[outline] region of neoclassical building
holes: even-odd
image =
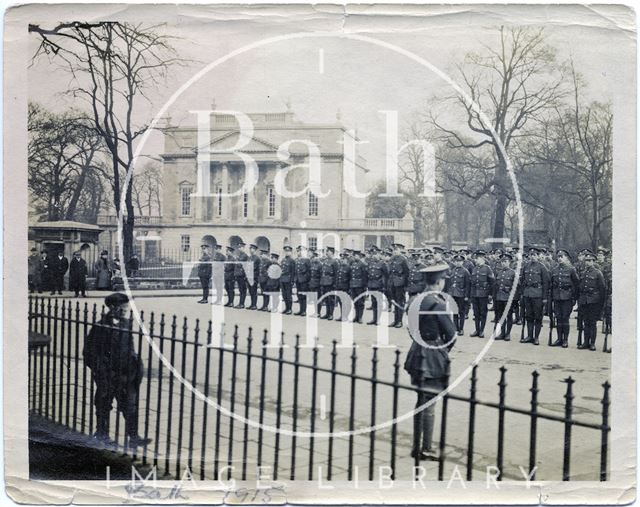
[[[137,248],[144,256],[153,257],[159,249],[176,251],[196,255],[202,241],[225,245],[234,244],[241,240],[278,251],[284,246],[303,244],[313,247],[363,248],[371,244],[382,246],[395,241],[413,246],[413,221],[410,217],[395,219],[365,217],[365,198],[355,196],[345,190],[354,181],[358,192],[365,192],[367,168],[364,160],[358,156],[352,161],[344,140],[352,135],[343,124],[306,124],[296,120],[292,111],[280,113],[248,114],[254,127],[251,140],[242,139],[237,118],[230,114],[217,114],[210,117],[209,145],[199,145],[197,128],[172,126],[169,120],[163,129],[164,143],[162,174],[162,217],[136,217]],[[305,140],[318,147],[320,167],[320,189],[316,192],[305,190],[309,183],[309,146],[294,140]],[[251,156],[258,166],[257,183],[246,192],[241,190],[245,179],[245,166],[239,155],[231,152],[241,140],[244,146],[237,152]],[[197,184],[199,155],[203,156],[203,149],[208,153],[208,195],[198,196],[204,190]],[[102,216],[98,224],[106,230],[103,243],[114,246],[115,216]],[[283,180],[287,192],[299,194],[294,197],[280,195],[278,179]],[[282,148],[288,142],[289,157],[283,157]]]

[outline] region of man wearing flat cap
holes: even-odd
[[[96,429],[95,438],[104,444],[112,444],[109,438],[109,421],[114,398],[117,402],[117,409],[123,414],[125,421],[125,433],[128,438],[128,446],[134,448],[148,444],[151,440],[138,436],[138,411],[139,389],[144,373],[143,361],[135,351],[131,320],[127,316],[129,298],[123,293],[113,293],[106,297],[105,301],[108,311],[92,328],[85,338],[83,352],[84,362],[91,371],[96,385],[94,399],[96,419]]]
[[[458,313],[453,315],[454,323],[456,327],[456,331],[459,336],[463,335],[464,330],[465,314],[466,308],[469,304],[471,285],[471,275],[463,264],[465,257],[461,254],[453,255],[453,265],[450,269],[449,276],[447,280],[447,287],[445,287],[445,291],[454,298],[458,309]]]

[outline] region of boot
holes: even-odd
[[[535,322],[534,325],[535,325],[534,334],[535,332],[534,337],[533,344],[537,346],[538,344],[539,346],[539,335],[541,331],[541,322]]]
[[[522,324],[527,326],[526,327],[526,338],[521,342],[524,343],[533,343],[533,334],[534,322],[531,320],[527,320]]]
[[[550,345],[551,347],[555,347],[562,346],[563,341],[564,329],[562,324],[556,324],[557,339],[552,343]]]
[[[474,319],[475,326],[475,330],[474,332],[470,334],[470,337],[475,337],[479,336],[479,324],[478,319]]]
[[[484,338],[484,330],[486,323],[486,317],[482,317],[484,318],[481,318],[479,324],[479,328],[478,337],[480,338]]]
[[[568,348],[568,337],[570,329],[568,324],[563,324],[562,346],[564,348]]]

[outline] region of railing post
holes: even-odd
[[[355,416],[356,375],[357,363],[356,345],[352,345],[352,352],[350,357],[351,361],[350,380],[350,407],[349,422],[348,471],[348,480],[351,481],[353,477],[353,461],[354,439],[353,430],[354,432]]]
[[[500,368],[500,379],[498,384],[499,388],[499,412],[498,435],[498,440],[497,463],[498,473],[497,480],[501,482],[503,475],[504,440],[504,425],[505,409],[506,385],[506,373],[507,369],[502,365]]]
[[[174,414],[173,413],[173,400],[174,374],[169,374],[169,396],[167,414],[167,438],[165,452],[165,474],[170,474],[171,442],[171,433]],[[170,346],[170,363],[173,368],[175,368],[175,355],[176,341],[177,319],[176,315],[172,315]]]
[[[265,328],[262,341],[261,369],[260,388],[259,411],[258,445],[257,462],[257,467],[262,465],[263,430],[264,416],[265,389],[266,377],[266,373],[268,334],[267,330]]]
[[[316,406],[317,390],[317,377],[318,355],[318,351],[317,338],[313,350],[312,380],[311,393],[310,433],[309,446],[308,481],[313,480],[313,473],[315,441],[314,433],[315,431],[315,424],[317,405]]]
[[[572,388],[574,381],[571,376],[564,380],[567,385],[565,397],[565,422],[564,441],[563,464],[563,481],[569,481],[570,479],[571,440],[572,418],[572,402],[574,398]]]
[[[285,344],[284,333],[282,333],[280,346],[278,350],[278,365],[277,388],[276,411],[276,426],[275,439],[274,462],[273,475],[274,481],[278,479],[280,443],[281,412],[282,406],[282,394],[283,372],[283,356]]]
[[[230,406],[230,412],[233,414],[235,410],[235,404],[237,369],[238,343],[239,337],[236,327],[233,337],[233,349],[232,370],[231,383]],[[231,479],[232,466],[233,462],[233,450],[234,428],[234,417],[232,416],[229,421],[229,439],[227,469],[227,480]]]
[[[395,355],[393,379],[393,391],[392,414],[393,420],[391,434],[391,480],[395,480],[396,476],[396,454],[397,432],[397,420],[398,405],[399,385],[400,363],[400,350],[396,349],[395,351]]]
[[[469,415],[468,441],[467,450],[466,479],[468,481],[472,481],[473,471],[473,458],[474,448],[475,426],[475,419],[477,399],[477,364],[473,366],[470,381]]]
[[[606,381],[602,386],[604,390],[602,401],[602,419],[601,442],[601,451],[600,474],[600,481],[606,481],[607,479],[608,437],[610,429],[609,426],[609,407],[610,403],[609,396],[610,385],[608,381]]]
[[[537,414],[538,402],[537,398],[539,390],[538,387],[538,379],[539,375],[537,371],[532,371],[532,386],[530,390],[531,394],[530,429],[529,461],[529,472],[531,480],[535,480],[536,456],[537,424]]]
[[[253,338],[252,337],[252,328],[250,327],[247,339],[246,372],[245,371],[246,379],[244,415],[244,429],[243,438],[244,442],[243,447],[242,474],[242,481],[246,480],[248,445],[248,437],[249,427],[248,423],[250,410],[251,376],[252,345]],[[214,477],[217,481],[217,472]],[[220,431],[217,431],[217,435],[219,435]]]
[[[298,393],[299,371],[299,361],[300,339],[299,334],[296,334],[294,348],[294,377],[293,388],[292,427],[292,440],[291,455],[290,476],[290,480],[295,480],[296,447],[297,443],[297,429],[298,407]]]
[[[448,403],[448,396],[449,395],[445,394],[442,399],[442,406],[441,429],[439,443],[438,470],[438,480],[440,481],[444,480],[444,466],[445,460],[446,438],[447,425]]]
[[[331,377],[330,398],[329,431],[328,454],[327,477],[327,481],[332,480],[332,472],[333,450],[334,438],[333,440],[334,423],[335,401],[336,377],[337,349],[337,340],[332,340],[331,363]]]
[[[370,433],[369,464],[369,481],[373,481],[374,475],[375,449],[375,441],[376,433],[374,428],[376,424],[376,406],[377,380],[378,348],[374,345],[372,356],[371,394],[371,414],[370,423],[371,429]]]
[[[189,440],[187,468],[191,474],[193,472],[193,455],[195,426],[195,407],[196,401],[195,394],[195,390],[192,389],[191,398],[189,429]],[[192,360],[192,386],[196,386],[198,381],[197,372],[199,342],[200,328],[200,319],[195,319],[194,336],[194,343],[193,341],[194,352]]]

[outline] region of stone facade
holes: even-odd
[[[230,115],[212,115],[209,146],[198,146],[198,132],[194,127],[165,126],[164,133],[162,217],[137,219],[136,235],[143,240],[137,250],[149,250],[149,237],[160,242],[162,250],[169,250],[197,252],[200,242],[232,244],[240,239],[247,243],[257,243],[279,252],[284,245],[334,246],[340,248],[362,248],[371,243],[380,245],[392,240],[413,245],[413,219],[365,219],[365,198],[353,196],[346,192],[348,173],[345,169],[345,137],[353,135],[341,124],[321,125],[304,124],[296,120],[292,112],[249,115],[254,128],[252,139],[238,151],[254,158],[258,168],[258,181],[245,195],[241,190],[245,177],[245,166],[238,155],[230,152],[241,141],[236,118]],[[320,168],[320,197],[303,191],[309,183],[309,147],[300,141],[288,144],[289,157],[285,159],[277,150],[291,140],[305,140],[318,147]],[[209,196],[196,196],[199,150],[209,150]],[[352,162],[357,190],[363,193],[367,172],[365,162],[360,156]],[[287,171],[284,182],[287,191],[302,194],[291,198],[280,195],[276,189],[282,171]],[[99,223],[111,231],[115,218],[103,217]],[[104,235],[112,244],[114,235]]]

